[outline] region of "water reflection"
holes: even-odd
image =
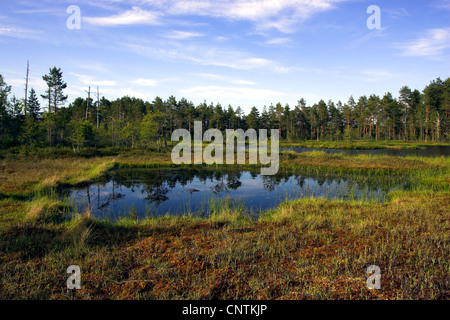
[[[208,215],[212,199],[219,200],[229,198],[243,206],[250,212],[256,213],[275,207],[287,199],[292,199],[308,197],[324,197],[330,199],[365,199],[379,201],[384,201],[388,192],[393,189],[403,189],[408,188],[408,181],[401,177],[394,179],[390,177],[384,182],[380,178],[360,177],[313,176],[283,172],[273,176],[261,176],[258,172],[244,171],[181,170],[176,169],[131,169],[114,171],[105,181],[99,182],[83,188],[74,188],[66,191],[65,196],[70,197],[80,212],[90,205],[93,216],[116,218],[123,216],[129,216],[131,212],[139,216],[168,214],[177,215],[185,214]]]

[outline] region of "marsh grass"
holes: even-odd
[[[317,148],[322,149],[388,149],[407,150],[422,149],[426,146],[449,146],[449,143],[428,142],[402,141],[391,141],[387,140],[371,141],[354,141],[350,143],[343,141],[321,141],[311,140],[309,141],[293,142],[285,141],[281,141],[279,146],[290,147]]]
[[[209,205],[208,219],[213,227],[222,227],[227,225],[236,226],[241,226],[251,221],[252,213],[247,212],[247,209],[244,203],[238,200],[233,200],[227,197],[223,199],[219,199],[211,198]]]
[[[83,290],[76,293],[76,299],[105,298],[128,299],[146,298],[159,299],[317,299],[321,298],[370,299],[443,299],[449,296],[448,276],[449,232],[448,205],[450,193],[399,194],[389,203],[377,204],[309,199],[286,202],[257,221],[238,222],[240,217],[228,210],[216,212],[211,220],[194,217],[160,217],[141,220],[123,219],[114,223],[81,216],[58,225],[21,223],[1,237],[15,243],[5,247],[2,239],[2,297],[25,297],[65,299],[68,293],[63,289],[67,264],[81,264],[83,272]],[[382,270],[383,291],[370,291],[365,286],[365,270],[369,264],[379,265]],[[30,249],[37,242],[44,244],[45,252]],[[37,280],[42,286],[25,286],[26,281]],[[19,237],[16,230],[24,230]],[[15,259],[14,265],[6,262]]]
[[[403,179],[407,177],[411,187],[406,191],[392,191],[386,203],[316,198],[288,201],[265,213],[256,221],[249,218],[239,204],[226,199],[211,199],[209,216],[203,218],[192,214],[185,216],[156,216],[150,211],[144,219],[136,219],[132,212],[116,221],[93,218],[88,211],[64,215],[68,203],[58,197],[58,187],[90,182],[120,166],[170,166],[168,154],[142,155],[124,155],[111,157],[83,159],[1,159],[0,190],[4,197],[0,201],[0,299],[449,299],[450,216],[449,159],[443,157],[434,159],[409,157],[363,156],[354,157],[316,152],[308,154],[281,154],[282,169],[328,176],[344,174],[372,181]],[[80,265],[82,272],[82,289],[74,293],[65,289],[66,269],[71,264]],[[367,290],[365,269],[372,264],[378,265],[382,271],[382,290]]]

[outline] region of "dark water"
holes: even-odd
[[[336,153],[341,153],[353,156],[362,154],[373,155],[403,156],[435,157],[445,156],[446,157],[450,156],[450,146],[426,146],[425,149],[407,150],[385,149],[370,149],[366,150],[362,149],[355,150],[351,149],[327,149],[311,148],[289,147],[281,147],[280,151],[309,152],[310,151],[322,151],[333,154]]]
[[[408,185],[408,181],[396,181],[390,180],[384,184],[365,178],[358,180],[348,177],[315,177],[289,173],[280,173],[274,176],[262,176],[258,173],[247,171],[205,171],[170,169],[123,169],[113,172],[109,178],[104,181],[93,184],[87,187],[66,190],[66,194],[74,203],[80,212],[90,205],[93,216],[115,219],[135,214],[140,217],[170,214],[175,215],[189,214],[204,216],[208,216],[213,207],[228,199],[231,204],[238,207],[251,215],[256,216],[261,212],[275,207],[288,199],[293,199],[309,197],[324,197],[328,199],[341,199],[345,200],[362,199],[377,201],[384,201],[388,192],[394,189],[405,189]]]

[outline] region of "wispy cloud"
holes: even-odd
[[[203,36],[203,34],[196,32],[180,31],[176,30],[167,33],[163,35],[166,38],[178,40],[189,39]]]
[[[403,18],[411,15],[407,9],[402,7],[397,7],[399,8],[384,8],[383,10],[383,14],[385,14],[394,19],[401,19]]]
[[[120,88],[113,93],[119,96],[124,96],[124,95],[132,97],[138,97],[142,99],[151,100],[156,96],[155,94],[151,92],[143,91],[136,90],[132,88]]]
[[[255,85],[256,83],[252,81],[241,79],[237,79],[217,74],[205,73],[194,73],[194,75],[204,78],[214,81],[226,82],[228,83],[242,85]]]
[[[119,14],[107,17],[88,17],[84,19],[88,23],[105,26],[140,24],[159,24],[161,16],[186,16],[190,15],[211,17],[232,20],[242,20],[251,21],[255,26],[257,30],[276,29],[285,33],[290,33],[295,30],[295,26],[313,16],[314,14],[333,9],[337,3],[343,2],[349,0],[266,0],[262,1],[252,0],[170,0],[148,1],[137,1],[141,7],[151,9],[148,11],[136,6],[129,10]]]
[[[256,82],[245,80],[235,80],[231,82],[234,83],[242,85],[254,85],[255,83]]]
[[[286,94],[282,92],[268,89],[248,88],[238,87],[214,86],[198,86],[192,88],[179,90],[184,94],[188,95],[189,97],[193,97],[202,98],[210,100],[223,101],[230,99],[251,101],[266,100],[275,99],[278,97],[285,96]]]
[[[264,70],[280,73],[286,73],[290,71],[289,67],[280,66],[278,63],[272,60],[264,58],[251,56],[247,53],[232,50],[211,48],[202,54],[195,56],[191,56],[190,59],[199,64],[225,67],[240,70],[245,70],[266,69]]]
[[[122,87],[114,86],[109,87],[104,87],[100,88],[100,95],[102,96],[104,95],[113,99],[115,98],[119,98],[123,96],[128,96],[143,99],[150,101],[156,96],[154,92],[150,92],[145,90],[139,90],[133,87],[128,86]],[[87,88],[82,86],[72,85],[66,89],[65,92],[66,93],[73,97],[82,96],[86,96],[87,94],[86,92]],[[92,90],[91,95],[92,97]]]
[[[254,22],[259,29],[275,28],[282,32],[288,33],[292,31],[294,25],[309,18],[316,13],[332,9],[336,3],[342,2],[347,0],[279,0],[257,1],[253,0],[249,1],[237,0],[220,1],[214,0],[190,0],[186,1],[176,0],[161,1],[168,7],[167,13],[173,15],[194,15],[216,17],[237,20],[248,20]]]
[[[411,41],[407,43],[393,45],[401,50],[401,55],[408,56],[438,57],[440,57],[444,54],[446,50],[450,48],[450,28],[443,28],[441,29],[431,29],[427,30],[424,34],[417,39]]]
[[[402,77],[406,76],[404,74],[396,73],[391,71],[378,69],[370,69],[361,71],[362,76],[361,80],[368,82],[378,82],[385,81],[391,78],[398,77]]]
[[[29,90],[32,88],[39,91],[43,91],[47,89],[47,86],[43,79],[39,77],[30,76],[28,86]],[[23,88],[25,87],[25,79],[23,78],[11,78],[9,79],[8,80],[8,85],[10,85],[14,87]]]
[[[92,72],[93,71],[95,71],[101,73],[107,73],[111,70],[103,63],[93,61],[89,62],[87,61],[83,62],[77,61],[79,62],[75,62],[74,67],[76,67],[78,69],[88,70]]]
[[[437,9],[443,9],[450,10],[450,2],[447,0],[438,0],[430,3],[431,6]]]
[[[381,29],[375,30],[368,30],[369,32],[365,31],[364,33],[360,33],[354,37],[356,38],[350,42],[352,43],[349,43],[345,46],[349,49],[354,49],[364,44],[372,41],[375,39],[384,37],[386,35],[385,31],[389,28],[387,27],[382,27]]]
[[[12,26],[0,26],[0,36],[4,36],[16,38],[27,39],[38,39],[40,35],[42,32],[25,28]]]
[[[290,72],[291,68],[279,64],[275,61],[260,57],[254,56],[249,53],[242,51],[225,48],[212,47],[192,44],[188,45],[184,45],[161,43],[155,43],[155,45],[150,45],[134,43],[122,43],[121,48],[127,48],[137,54],[154,58],[169,60],[186,60],[201,65],[225,67],[240,70],[245,70],[266,69],[264,70],[280,73],[285,73]]]
[[[107,80],[97,80],[93,79],[93,77],[89,75],[87,75],[79,74],[71,72],[69,74],[77,78],[77,80],[83,84],[87,85],[96,86],[115,86],[116,84],[116,82],[115,81]]]
[[[151,79],[140,78],[133,81],[133,83],[138,85],[141,86],[149,87],[153,87],[157,85],[159,81],[154,79]]]
[[[292,39],[287,37],[278,37],[274,38],[271,38],[259,44],[266,45],[283,45],[290,44],[292,43]]]
[[[26,9],[18,10],[14,11],[14,13],[19,14],[30,14],[37,15],[35,14],[49,15],[62,16],[66,16],[66,11],[60,8],[37,8],[33,9]]]
[[[134,97],[150,101],[154,99],[155,95],[156,96],[154,92],[144,91],[134,89],[136,88],[130,87],[108,87],[110,88],[106,88],[100,89],[101,96],[102,95],[106,95],[111,97],[118,98],[123,96],[127,96]]]
[[[131,82],[135,85],[146,87],[154,87],[161,84],[165,82],[173,81],[177,81],[180,79],[174,78],[155,79],[151,78],[139,78]]]
[[[144,24],[153,25],[157,25],[161,23],[160,19],[161,13],[153,11],[147,11],[135,6],[130,10],[124,12],[120,14],[104,17],[86,17],[82,20],[90,24],[102,26],[112,26]]]

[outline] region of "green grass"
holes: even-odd
[[[368,141],[364,140],[356,140],[352,142],[338,141],[325,141],[310,140],[306,141],[281,141],[279,146],[286,147],[298,147],[309,148],[332,149],[400,149],[408,150],[421,149],[427,146],[450,146],[450,143],[440,142],[430,142],[406,141],[372,140]]]

